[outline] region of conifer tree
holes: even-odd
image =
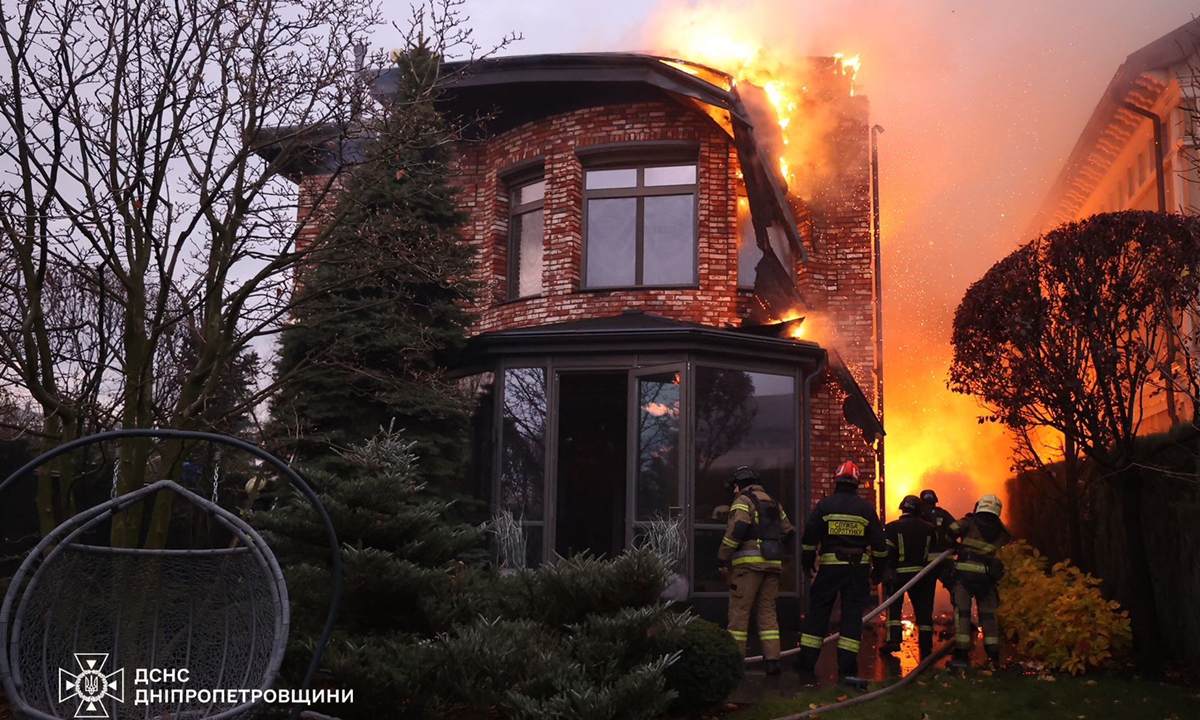
[[[452,501],[442,499],[417,480],[413,444],[396,431],[387,429],[343,455],[349,471],[335,474],[315,474],[312,479],[339,537],[344,565],[344,582],[336,628],[323,657],[323,685],[354,691],[354,703],[324,709],[345,720],[401,716],[403,698],[417,695],[429,672],[421,644],[449,628],[454,616],[442,607],[461,573],[477,572],[464,563],[481,544],[481,529],[458,522],[452,515]],[[281,559],[292,607],[292,627],[282,686],[299,687],[325,622],[332,585],[329,549],[324,527],[309,504],[298,492],[281,497],[270,511],[251,513],[251,520]]]
[[[328,448],[348,448],[394,422],[414,444],[424,479],[451,478],[461,465],[467,422],[462,402],[443,372],[464,345],[473,253],[459,235],[466,214],[457,206],[457,192],[447,179],[453,135],[434,107],[441,56],[422,45],[394,56],[398,90],[373,120],[363,120],[362,161],[348,179],[341,210],[345,217],[328,239],[331,250],[299,280],[298,292],[310,294],[291,326],[281,334],[277,376],[287,381],[272,406],[272,445],[283,457],[329,470],[346,469],[343,459]]]

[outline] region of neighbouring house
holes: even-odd
[[[1200,166],[1197,155],[1197,97],[1200,92],[1200,18],[1194,19],[1128,56],[1109,83],[1028,231],[1031,238],[1063,223],[1104,212],[1142,210],[1195,214],[1200,206]],[[1166,431],[1182,417],[1190,418],[1191,405],[1185,396],[1156,387],[1148,394],[1140,428],[1147,433]],[[1189,312],[1181,321],[1195,327],[1197,318]],[[1189,330],[1194,336],[1200,328]]]
[[[457,373],[477,401],[470,487],[497,511],[509,509],[526,530],[530,564],[557,555],[620,553],[656,518],[680,518],[688,540],[687,596],[703,612],[723,617],[726,586],[714,562],[724,527],[725,479],[737,466],[750,465],[798,521],[832,486],[832,470],[849,458],[864,468],[864,493],[874,495],[874,445],[884,434],[874,409],[876,357],[871,178],[867,105],[831,58],[812,58],[814,80],[800,106],[821,114],[822,168],[804,200],[786,187],[768,150],[780,131],[766,122],[765,94],[708,68],[638,54],[568,54],[500,58],[447,67],[442,110],[457,118],[488,117],[461,139],[455,173],[470,217],[464,239],[476,248],[481,295],[469,353]],[[788,563],[782,587],[781,617],[795,625],[804,584],[796,563]],[[385,71],[377,82],[378,93],[394,92],[395,78]],[[312,209],[300,181],[302,218]]]

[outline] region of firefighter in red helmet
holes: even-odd
[[[729,581],[728,631],[745,656],[751,610],[755,610],[755,617],[766,674],[779,674],[780,636],[776,606],[786,543],[795,530],[782,507],[763,488],[756,473],[744,465],[736,470],[726,484],[734,496],[724,536],[718,552],[718,565]]]
[[[864,608],[869,598],[873,557],[876,582],[883,573],[887,549],[882,527],[873,504],[857,494],[860,472],[853,461],[845,461],[835,472],[835,491],[821,500],[814,509],[802,535],[802,566],[806,574],[815,576],[811,587],[809,609],[804,623],[800,642],[801,650],[797,667],[802,674],[809,674],[814,670],[828,630],[829,619],[836,599],[841,596],[841,622],[837,653],[839,673],[843,683],[865,688],[865,682],[858,677],[858,663]]]

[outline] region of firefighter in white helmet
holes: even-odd
[[[954,654],[950,667],[963,668],[969,666],[969,653],[974,644],[975,626],[972,621],[971,600],[976,602],[979,623],[983,631],[984,648],[990,664],[999,664],[999,630],[995,612],[999,603],[997,585],[1005,572],[1003,564],[996,556],[999,549],[1012,540],[1012,535],[1000,519],[1002,503],[995,495],[986,494],[979,499],[974,512],[950,525],[949,534],[956,540],[957,555],[954,565],[953,591],[956,610],[956,633]]]

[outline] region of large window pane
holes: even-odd
[[[637,202],[636,198],[618,198],[614,199],[594,199],[588,202],[588,232],[586,283],[590,287],[630,286],[636,284],[636,224]]]
[[[541,368],[517,368],[505,370],[503,394],[502,462],[499,505],[523,520],[542,520],[544,511],[546,394],[545,370]]]
[[[543,238],[543,209],[538,209],[514,217],[514,235],[517,239],[517,274],[515,291],[510,294],[514,297],[525,297],[541,294],[543,290],[542,279],[542,270],[544,243]]]
[[[694,195],[645,197],[644,226],[644,250],[643,283],[649,285],[690,284],[695,282],[695,271]]]
[[[796,383],[793,376],[706,367],[699,367],[696,376],[696,432],[695,436],[696,486],[695,518],[699,523],[709,519],[714,507],[727,504],[731,498],[725,497],[724,481],[739,466],[749,466],[757,472],[768,492],[784,503],[791,516],[796,473],[795,459],[798,440]]]
[[[713,519],[716,507],[729,505],[733,499],[725,488],[725,482],[735,469],[744,465],[754,469],[766,490],[781,503],[794,525],[798,520],[797,492],[798,478],[795,460],[799,438],[798,423],[798,399],[795,376],[706,367],[699,367],[695,376],[695,478],[693,519],[696,531],[696,543],[700,543],[702,530],[723,528],[724,519]],[[697,546],[696,565],[697,578],[708,561]],[[783,589],[794,589],[794,573],[785,573]]]
[[[658,518],[667,518],[671,507],[678,506],[680,379],[678,373],[671,372],[640,377],[637,382],[638,412],[637,439],[638,449],[635,484],[635,521],[642,521]]]

